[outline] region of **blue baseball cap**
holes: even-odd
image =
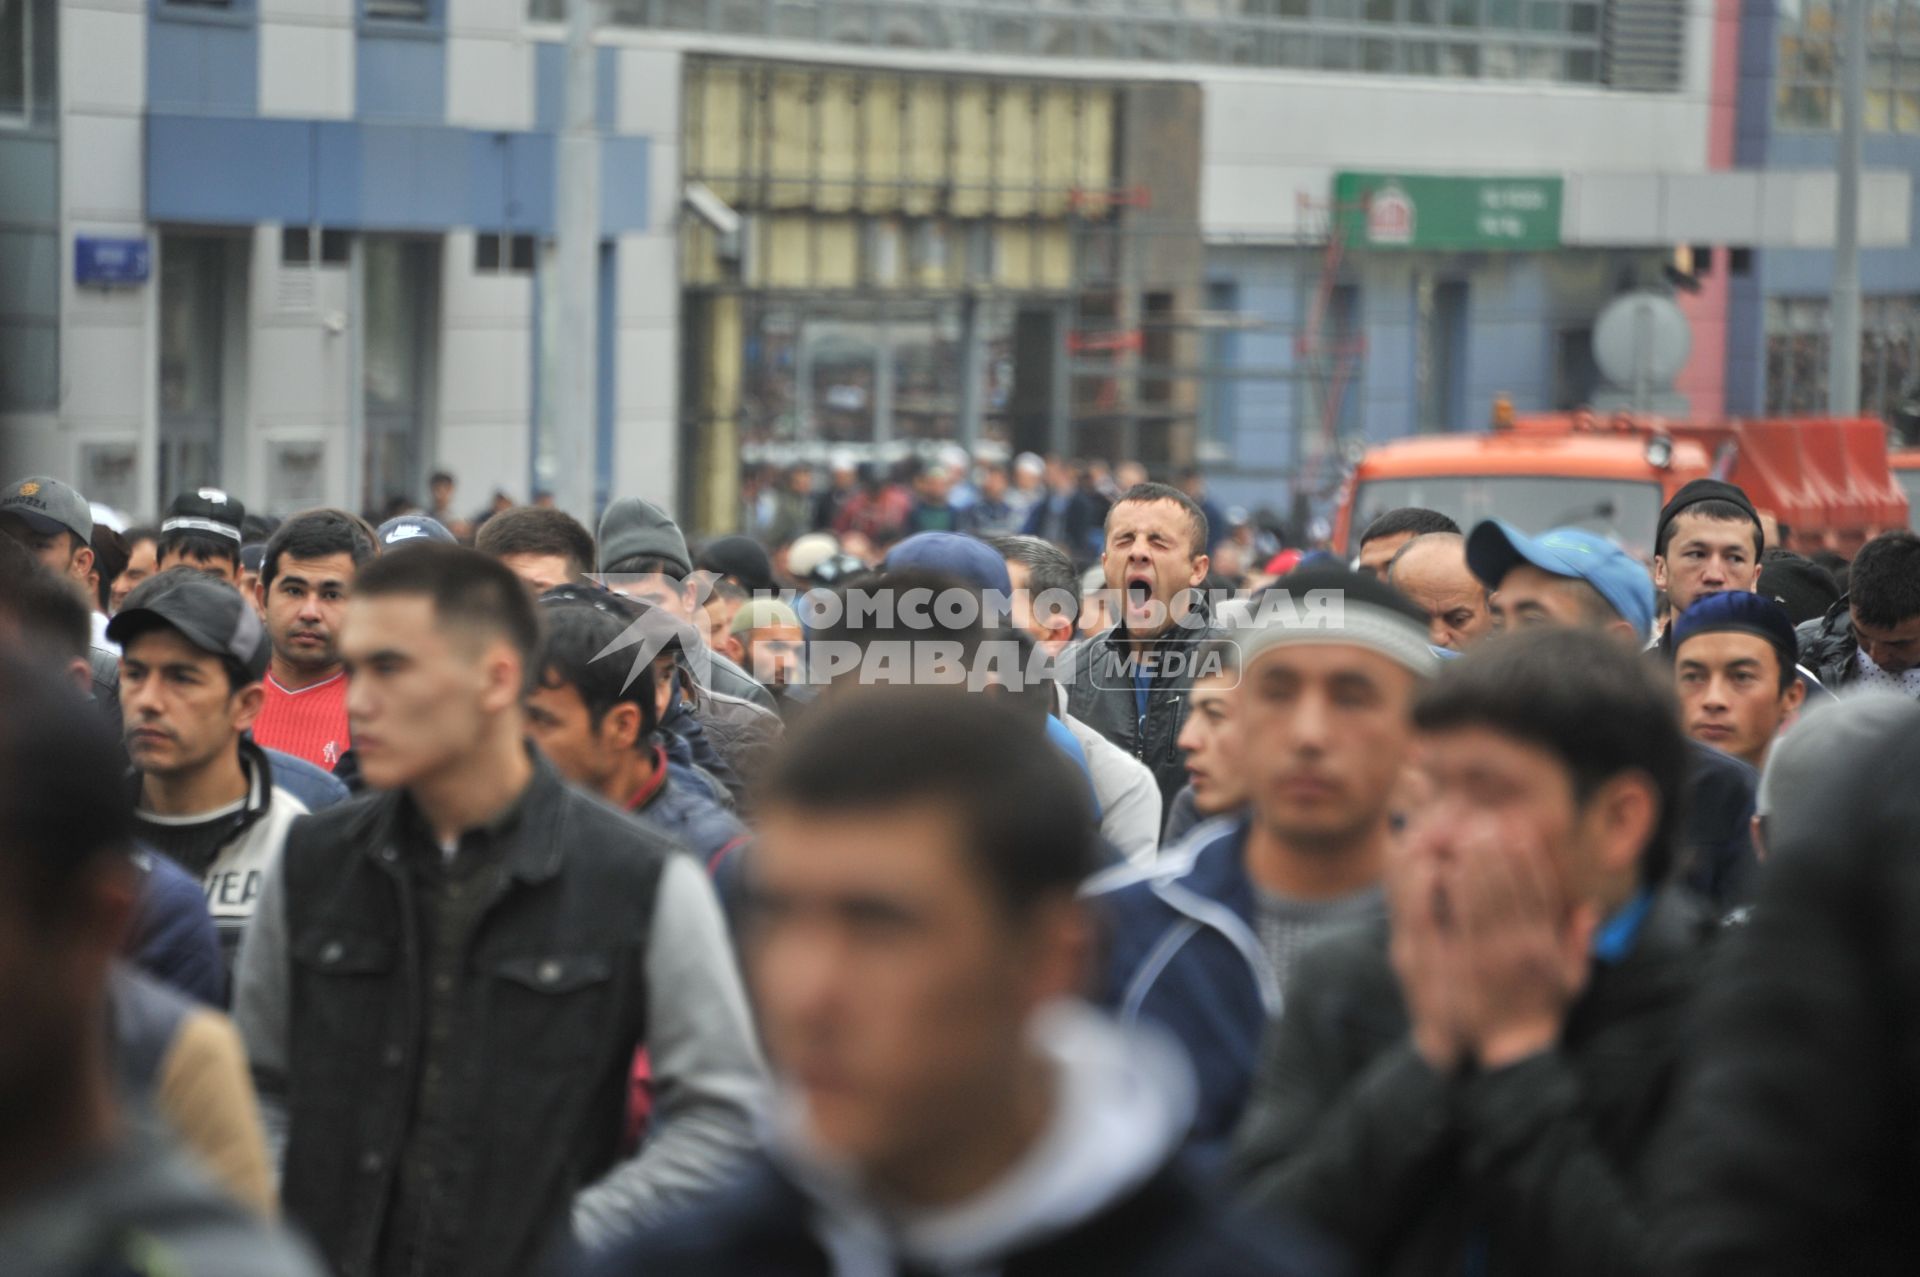
[[[389,520],[379,526],[376,535],[382,550],[416,541],[454,544],[458,541],[449,530],[436,519],[425,515],[403,515]]]
[[[1469,569],[1490,590],[1496,590],[1513,567],[1527,564],[1553,575],[1582,580],[1591,585],[1642,638],[1650,633],[1655,611],[1655,591],[1648,571],[1615,543],[1595,533],[1572,527],[1557,528],[1531,538],[1503,520],[1487,519],[1475,526],[1468,536],[1466,550]]]
[[[1012,590],[1010,576],[1004,559],[984,542],[966,535],[947,532],[924,532],[905,538],[890,550],[884,561],[884,570],[920,569],[945,575],[983,590],[994,590],[1009,596]]]

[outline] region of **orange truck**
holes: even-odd
[[[1831,549],[1848,558],[1878,531],[1908,526],[1911,487],[1903,488],[1890,464],[1884,424],[1875,419],[1792,418],[1683,421],[1621,413],[1606,418],[1587,411],[1515,417],[1501,404],[1490,432],[1418,436],[1367,449],[1343,485],[1333,531],[1333,548],[1343,555],[1358,551],[1357,538],[1373,517],[1400,506],[1419,506],[1447,513],[1466,530],[1485,517],[1498,516],[1533,534],[1557,526],[1579,526],[1614,537],[1629,550],[1650,560],[1660,509],[1690,479],[1712,476],[1740,485],[1761,512],[1784,526],[1787,547],[1802,553]],[[1920,455],[1900,479],[1920,480]]]

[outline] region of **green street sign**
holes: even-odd
[[[1560,177],[1450,177],[1346,172],[1335,174],[1334,205],[1346,241],[1355,248],[1434,250],[1544,250],[1559,247],[1563,184]]]

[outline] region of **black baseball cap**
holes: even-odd
[[[457,538],[438,520],[426,515],[402,515],[388,520],[380,525],[376,532],[376,538],[382,549],[405,545],[411,542],[457,544]]]
[[[243,504],[222,490],[210,487],[179,495],[171,503],[160,527],[162,534],[173,532],[194,532],[231,539],[237,548],[243,541],[242,527],[246,514]]]
[[[42,535],[69,531],[83,542],[91,542],[94,521],[89,503],[77,490],[62,481],[46,476],[32,476],[13,483],[0,493],[0,514],[10,514],[20,518],[38,533]]]
[[[1670,524],[1689,507],[1711,501],[1725,502],[1739,508],[1764,538],[1764,527],[1755,508],[1745,492],[1736,485],[1709,477],[1690,481],[1679,489],[1661,511],[1656,531],[1655,545],[1660,545],[1664,540]]]
[[[1827,568],[1799,555],[1783,552],[1763,560],[1755,592],[1780,604],[1795,624],[1824,616],[1840,599],[1841,593],[1837,580]]]
[[[158,625],[172,627],[198,649],[236,662],[252,682],[260,680],[267,670],[270,642],[260,618],[237,589],[209,575],[189,569],[176,569],[156,575],[135,588],[106,628],[109,639],[123,646]]]

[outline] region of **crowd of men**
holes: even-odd
[[[0,493],[0,1190],[0,1274],[397,1277],[752,1275],[1896,1273],[1914,1267],[1920,1059],[1920,806],[1899,778],[1920,760],[1920,537],[1890,530],[1833,566],[1792,555],[1738,487],[1697,479],[1661,510],[1650,566],[1596,533],[1395,509],[1361,530],[1353,562],[1277,549],[1206,501],[1203,484],[1025,458],[977,471],[965,457],[900,479],[773,475],[744,532],[692,546],[666,510],[622,497],[591,528],[543,504],[451,518],[452,483],[379,525],[333,508],[265,520],[216,488],[179,494],[156,527],[115,532],[59,477],[13,479]]]

